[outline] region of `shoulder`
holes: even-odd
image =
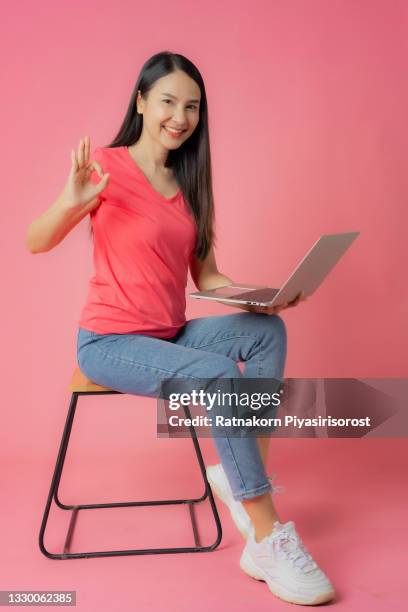
[[[93,161],[95,160],[96,161],[99,163],[101,163],[103,158],[103,154],[104,148],[102,147],[94,147],[96,148],[92,149],[90,156],[90,160]]]
[[[96,160],[98,162],[102,165],[102,163],[110,163],[114,164],[118,160],[120,159],[121,151],[122,147],[104,147],[95,147],[92,152],[91,157],[92,160]]]
[[[94,161],[98,162],[104,172],[108,172],[110,168],[114,166],[118,151],[117,149],[109,147],[96,146],[91,152],[90,161]]]
[[[102,158],[103,157],[108,157],[113,149],[109,147],[96,146],[92,151],[92,155],[94,158],[98,157]]]

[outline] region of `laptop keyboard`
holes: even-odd
[[[246,292],[242,292],[235,295],[229,296],[229,298],[236,299],[240,299],[252,301],[265,302],[272,300],[278,292],[278,289],[272,289],[267,288],[263,289],[259,289],[252,291]]]

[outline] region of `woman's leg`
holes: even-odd
[[[189,383],[196,388],[202,379],[240,376],[239,370],[235,362],[222,354],[215,356],[207,352],[174,344],[168,340],[140,334],[99,334],[79,327],[77,342],[77,359],[81,370],[95,383],[126,393],[155,397],[162,391],[162,383],[170,379]]]
[[[260,452],[265,468],[266,469],[267,456],[268,456],[270,438],[265,436],[263,437],[258,438],[258,445]]]
[[[236,361],[241,361],[245,364],[243,376],[249,378],[272,378],[282,381],[286,357],[286,330],[283,320],[277,315],[265,315],[247,312],[221,316],[205,317],[189,320],[184,327],[172,341],[184,346],[225,355]],[[234,498],[242,502],[254,525],[257,540],[271,532],[274,522],[279,519],[270,494],[271,487],[265,472],[265,464],[269,441],[269,437],[236,439],[215,437],[215,442],[220,458],[233,492]]]
[[[266,581],[271,591],[282,599],[293,603],[314,605],[328,601],[335,596],[333,585],[313,560],[298,536],[293,521],[283,524],[276,513],[269,490],[270,486],[266,478],[260,450],[265,453],[268,446],[262,441],[258,447],[256,438],[214,438],[235,498],[241,501],[252,522],[245,547],[240,560],[240,567],[251,576]],[[244,375],[238,382],[250,378],[272,378],[282,381],[286,354],[286,330],[282,319],[276,315],[267,315],[246,312],[218,317],[208,317],[189,321],[173,341],[198,350],[211,352],[216,359],[221,354],[245,363]]]
[[[200,343],[205,344],[205,337],[201,335],[197,326],[193,320],[188,332],[194,331],[194,340],[191,333],[183,334],[169,340],[138,334],[99,334],[79,328],[78,333],[77,357],[80,368],[95,383],[126,393],[157,397],[162,391],[162,384],[170,379],[176,383],[180,381],[183,391],[188,391],[187,384],[198,390],[202,387],[203,379],[230,379],[243,378],[236,362],[221,351],[217,354],[196,347]],[[233,483],[233,490],[242,497],[251,497],[263,493],[271,488],[270,484],[266,476],[255,438],[218,437],[216,443],[225,469]],[[256,339],[252,334],[245,334],[242,340],[247,342],[244,357]],[[229,341],[229,345],[238,344],[235,330]],[[182,345],[188,338],[194,347]]]
[[[235,361],[245,362],[244,376],[252,378],[263,377],[282,379],[286,352],[286,330],[282,319],[276,315],[271,316],[254,313],[236,313],[229,315],[189,320],[175,338],[163,339],[137,334],[98,334],[82,329],[78,330],[78,362],[83,372],[96,383],[124,392],[157,397],[163,381],[169,378],[187,380],[198,387],[201,379],[243,377]],[[216,445],[235,498],[241,500],[258,498],[258,503],[248,505],[248,513],[255,524],[262,530],[262,516],[269,525],[273,504],[264,501],[263,494],[271,490],[256,438],[250,437],[240,438],[224,436],[215,438]],[[259,513],[255,508],[265,508]]]

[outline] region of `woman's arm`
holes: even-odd
[[[224,286],[229,284],[233,284],[234,280],[219,272],[217,267],[214,250],[212,246],[205,260],[201,261],[194,257],[190,266],[191,275],[196,286],[199,291],[206,291]],[[254,309],[250,305],[242,304],[235,304],[221,301],[226,305],[242,309],[247,311],[251,311]]]
[[[89,212],[85,209],[74,208],[66,199],[64,190],[50,208],[45,211],[29,225],[26,235],[25,244],[28,250],[34,254],[48,251],[52,249],[62,241],[65,237],[81,220]]]
[[[232,279],[220,273],[217,267],[214,250],[213,246],[204,261],[200,261],[197,257],[194,256],[190,264],[190,270],[192,278],[196,286],[199,291],[205,291],[213,289],[233,283]]]
[[[218,288],[229,284],[233,284],[234,281],[225,275],[221,274],[218,270],[215,257],[214,248],[212,247],[207,257],[204,261],[200,261],[194,256],[190,266],[191,275],[196,286],[199,291],[205,291]],[[255,312],[269,315],[273,314],[277,314],[282,310],[286,308],[295,306],[301,301],[306,300],[302,291],[292,302],[284,304],[280,306],[270,307],[257,306],[253,305],[232,303],[219,300],[218,301],[228,306],[251,312]]]
[[[61,193],[54,203],[29,225],[26,233],[25,244],[28,250],[32,253],[46,252],[58,245],[71,230],[90,212],[100,205],[99,195],[107,186],[109,178],[109,173],[104,174],[100,165],[95,159],[90,163],[90,141],[89,136],[79,140],[78,152],[71,150],[71,167],[68,179]],[[94,169],[101,179],[97,184],[92,180],[91,174]]]

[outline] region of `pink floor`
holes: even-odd
[[[287,488],[275,498],[282,521],[292,519],[310,552],[332,580],[337,590],[337,599],[329,605],[350,612],[354,610],[406,610],[407,592],[406,565],[407,535],[407,497],[406,490],[407,446],[405,440],[351,439],[281,440],[273,441],[269,458],[269,473],[277,472],[276,483]],[[76,590],[77,610],[92,611],[163,610],[170,611],[229,610],[233,611],[289,609],[290,605],[275,598],[265,585],[244,575],[237,564],[244,543],[231,521],[229,512],[218,502],[224,533],[222,543],[216,551],[208,553],[136,556],[71,560],[51,560],[42,555],[38,546],[38,534],[54,464],[54,457],[41,461],[3,462],[1,539],[2,545],[1,590]],[[61,500],[70,503],[92,503],[199,494],[196,470],[188,440],[156,440],[159,456],[150,473],[144,461],[124,467],[119,458],[104,465],[105,458],[84,455],[80,461],[68,456],[60,490]],[[192,545],[191,530],[185,508],[139,509],[89,510],[80,514],[73,544],[73,551],[151,546]],[[47,544],[57,552],[68,517],[61,511],[51,513]],[[208,512],[204,507],[199,515],[203,540],[208,543],[215,533],[208,526]],[[202,442],[205,464],[217,462],[212,440],[206,439]],[[173,465],[167,464],[170,448]]]

